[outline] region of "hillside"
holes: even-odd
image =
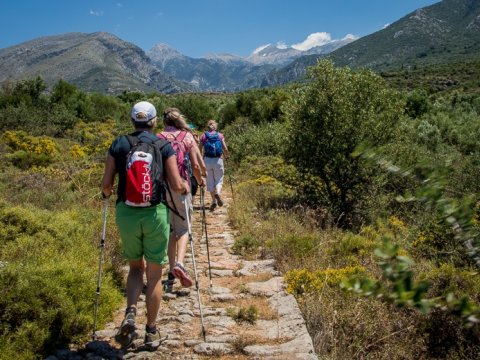
[[[0,50],[0,82],[11,81],[40,76],[50,85],[62,79],[75,85],[84,90],[108,93],[116,93],[124,90],[159,91],[168,93],[189,90],[188,86],[163,74],[153,66],[143,50],[136,46],[108,33],[99,32],[91,34],[73,33],[38,38],[15,46]]]
[[[445,0],[436,4],[416,10],[381,30],[372,34],[359,39],[333,52],[329,56],[338,66],[367,67],[377,71],[381,71],[399,68],[411,68],[419,66],[465,61],[478,58],[480,54],[480,2],[476,0]],[[262,83],[265,86],[273,86],[300,79],[304,76],[307,67],[313,65],[320,56],[314,55],[309,57],[302,57],[280,70],[274,71],[267,76]]]

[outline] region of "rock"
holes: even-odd
[[[209,316],[225,316],[228,314],[227,313],[226,309],[222,308],[203,308],[203,315],[204,317]],[[198,308],[196,308],[193,312],[197,317],[200,316],[200,312]]]
[[[236,270],[238,267],[238,262],[234,261],[231,261],[225,260],[223,261],[217,262],[211,261],[210,263],[210,267],[213,271],[213,269],[226,270]]]
[[[270,274],[274,276],[278,276],[279,272],[275,268],[275,260],[269,259],[270,260],[248,261],[244,261],[242,269],[236,271],[235,274],[237,276],[252,276],[258,274]]]
[[[224,335],[206,336],[206,342],[209,343],[232,343],[238,340],[239,336],[238,335],[230,334],[222,334]]]
[[[164,346],[177,348],[181,347],[182,344],[181,341],[177,340],[171,340],[167,339],[162,343]]]
[[[256,296],[265,296],[269,297],[274,295],[283,289],[283,277],[275,277],[265,282],[255,282],[246,284],[246,288],[249,293]]]
[[[193,347],[203,342],[200,340],[194,339],[184,340],[184,345],[187,347]]]
[[[288,354],[297,354],[294,356],[306,356],[304,357],[297,357],[293,359],[309,359],[311,355],[315,355],[312,341],[309,335],[305,334],[288,342],[282,344],[276,345],[251,345],[244,348],[243,351],[246,355],[251,356],[269,356],[281,354],[286,358],[291,358],[284,355]],[[301,348],[302,354],[298,354]]]
[[[176,320],[181,323],[184,324],[188,323],[192,321],[193,317],[187,314],[183,314],[178,316],[177,316]]]
[[[212,277],[233,277],[234,275],[233,270],[226,270],[212,269],[211,271]],[[208,274],[208,269],[206,269],[206,274]]]
[[[236,323],[231,317],[227,316],[208,316],[204,318],[205,325],[211,327],[215,327],[228,328],[232,327],[236,325]]]
[[[198,354],[212,356],[212,355],[217,356],[232,353],[233,349],[227,344],[223,343],[203,343],[196,345],[194,348],[194,352]]]
[[[231,293],[231,290],[228,288],[222,287],[218,287],[214,286],[214,287],[209,288],[208,292],[212,295],[219,294],[226,294]]]
[[[179,314],[183,315],[184,314],[188,315],[192,317],[194,317],[194,314],[192,310],[188,309],[183,309],[185,310],[181,310],[180,309]]]
[[[95,332],[96,337],[99,339],[112,338],[116,335],[117,331],[114,329],[109,330],[105,329],[106,330],[99,330]]]
[[[209,299],[214,302],[228,302],[233,301],[236,299],[234,295],[232,294],[218,294],[210,296],[212,297]]]
[[[163,293],[162,298],[164,301],[168,301],[176,299],[176,294],[172,293]]]
[[[179,297],[185,297],[190,295],[191,291],[192,290],[185,288],[181,288],[183,289],[179,289],[176,291],[176,295]]]
[[[272,308],[277,309],[277,312],[280,317],[285,316],[293,316],[296,318],[303,318],[300,309],[294,296],[290,294],[287,294],[283,292],[279,292],[268,299],[269,303]]]

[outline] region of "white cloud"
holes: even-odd
[[[308,35],[308,36],[303,42],[291,45],[293,46],[291,47],[297,50],[304,51],[305,51],[317,46],[320,46],[328,43],[332,41],[331,36],[331,34],[326,32],[318,32]]]
[[[278,43],[277,41],[276,48],[283,50],[283,49],[287,49],[288,47],[285,42],[281,41],[279,41]]]
[[[253,51],[253,54],[256,54],[260,52],[264,49],[271,45],[272,44],[265,44],[267,45],[263,45],[257,48]]]
[[[388,27],[389,25],[390,27],[390,23],[388,23],[384,25],[383,28],[384,29]]]
[[[103,11],[101,10],[94,10],[90,9],[89,14],[92,16],[101,16],[103,15]]]
[[[348,34],[343,38],[340,40],[357,40],[359,37],[356,35],[352,34]]]

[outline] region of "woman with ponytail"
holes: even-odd
[[[188,234],[187,211],[191,220],[193,213],[191,192],[185,195],[181,194],[167,192],[167,200],[170,207],[177,210],[177,214],[170,210],[170,220],[171,230],[168,248],[168,254],[170,270],[168,274],[168,279],[164,284],[167,292],[171,292],[176,277],[180,280],[182,286],[187,287],[192,286],[193,282],[184,267],[184,260],[188,238]],[[200,186],[204,186],[204,181],[202,175],[202,168],[199,159],[201,156],[191,130],[187,124],[185,118],[177,108],[167,108],[164,112],[163,116],[164,130],[156,136],[170,141],[177,154],[177,164],[180,174],[186,181],[190,182],[190,171],[188,167],[188,161],[187,156],[190,160],[194,177]]]

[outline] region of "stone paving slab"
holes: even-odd
[[[120,348],[113,339],[122,320],[125,307],[121,308],[115,315],[115,320],[97,332],[98,339],[85,344],[83,348],[76,351],[60,350],[48,358],[49,360],[72,359],[161,359],[171,360],[182,359],[203,360],[219,357],[223,360],[233,359],[310,360],[316,359],[312,342],[295,298],[285,292],[283,279],[275,268],[275,263],[272,259],[253,261],[244,259],[232,253],[230,248],[234,243],[237,232],[231,228],[228,218],[228,209],[231,199],[227,191],[224,195],[225,206],[216,208],[213,212],[207,211],[208,253],[205,236],[202,225],[202,214],[198,199],[195,199],[193,231],[196,264],[200,287],[199,293],[202,306],[203,324],[205,335],[204,339],[197,292],[194,287],[187,289],[181,288],[179,284],[175,284],[173,293],[163,295],[162,305],[157,320],[159,329],[168,333],[168,339],[163,342],[156,351],[145,351],[143,344],[145,313],[144,295],[139,303],[137,322],[139,338],[135,342],[138,347],[125,350]],[[253,324],[242,318],[241,309],[246,309],[250,306],[258,307],[260,316]],[[187,248],[186,267],[193,274],[190,248]],[[209,279],[208,252],[210,256],[210,268],[213,279]],[[269,313],[268,318],[262,318],[262,311]],[[128,266],[123,271],[128,272]]]

